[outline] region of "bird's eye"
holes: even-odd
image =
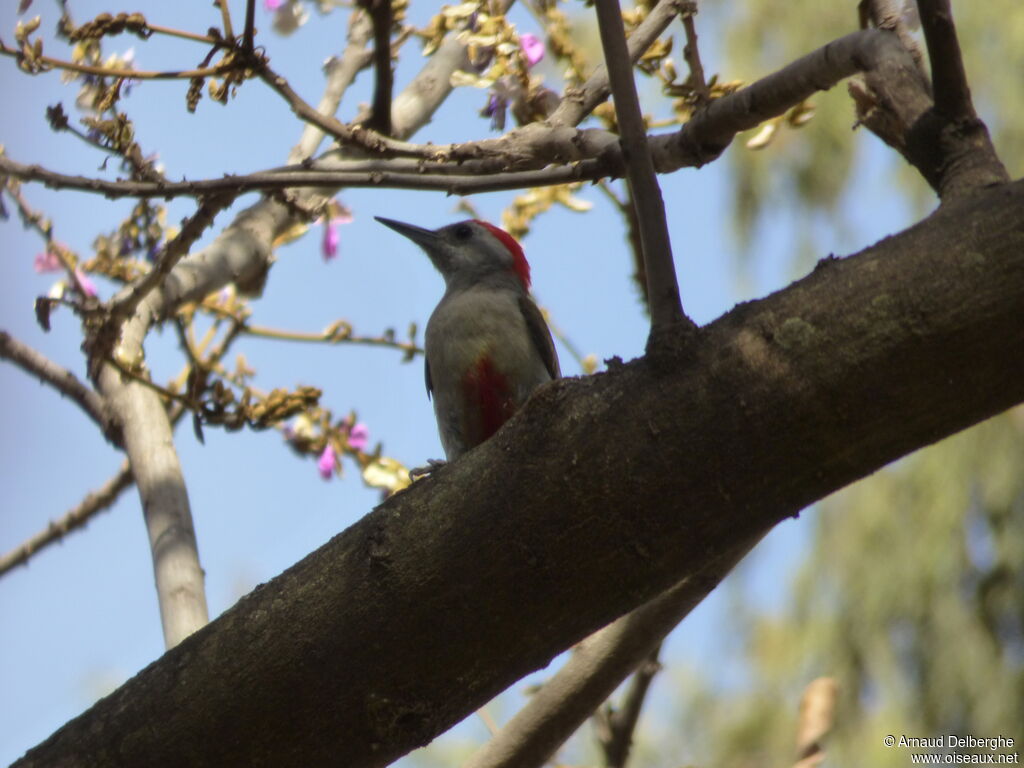
[[[467,224],[461,224],[456,226],[453,232],[456,239],[461,241],[465,241],[471,238],[473,233],[471,227]]]

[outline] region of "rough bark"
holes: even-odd
[[[547,664],[558,652],[824,496],[916,449],[1024,401],[1024,182],[1017,181],[945,205],[925,221],[848,259],[826,259],[807,277],[762,300],[745,304],[698,331],[680,358],[612,365],[607,374],[547,384],[496,437],[388,502],[183,642],[17,762],[16,766],[301,766],[318,765],[379,766],[428,741],[523,675]]]

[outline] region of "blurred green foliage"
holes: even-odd
[[[728,154],[732,177],[732,215],[728,221],[744,253],[756,258],[752,237],[760,220],[765,216],[793,215],[803,222],[799,230],[812,233],[814,220],[824,214],[835,229],[849,230],[848,207],[839,205],[864,158],[865,143],[880,141],[863,129],[855,129],[852,104],[843,84],[813,98],[816,117],[801,129],[783,128],[767,148],[756,152],[743,147],[749,136],[740,136]],[[952,5],[975,102],[1012,177],[1024,174],[1024,17],[1024,4],[1019,0],[988,0],[984,3],[954,0]],[[857,2],[820,2],[816,0],[719,0],[701,4],[702,17],[721,30],[725,41],[723,77],[753,81],[804,54],[858,28]],[[916,172],[896,152],[887,152],[887,167],[882,171],[893,185],[908,195],[920,212],[935,204],[934,195]],[[835,243],[817,243],[818,256]]]
[[[1024,741],[1024,406],[915,454],[823,502],[808,518],[812,527],[804,559],[781,609],[772,612],[757,606],[742,578],[730,588],[734,604],[728,624],[721,628],[729,669],[670,669],[675,711],[649,713],[633,765],[747,768],[793,766],[799,700],[806,685],[819,675],[836,678],[841,690],[835,727],[827,741],[825,766],[907,766],[913,749],[884,746],[884,737],[1012,736],[1018,755]],[[783,126],[764,150],[747,150],[742,136],[728,152],[733,186],[731,215],[726,220],[750,258],[758,258],[754,234],[764,217],[785,216],[798,220],[795,250],[820,256],[851,230],[850,213],[859,204],[853,187],[872,135],[862,128],[853,133],[853,110],[844,86],[814,98],[815,118],[800,130]],[[1017,0],[953,1],[953,8],[975,101],[1013,178],[1024,173],[1024,3]],[[753,80],[857,27],[856,4],[807,0],[722,0],[702,5],[702,15],[726,40],[723,77]],[[936,204],[935,196],[898,154],[884,150],[887,186],[923,213]]]

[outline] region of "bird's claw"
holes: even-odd
[[[417,467],[410,470],[409,473],[411,479],[415,480],[429,475],[447,463],[445,460],[433,459],[428,459],[426,466]]]

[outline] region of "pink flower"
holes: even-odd
[[[37,253],[34,258],[34,268],[36,272],[42,273],[58,271],[62,269],[62,265],[55,251],[49,250]]]
[[[95,297],[97,293],[95,285],[82,270],[76,268],[75,274],[86,296]]]
[[[336,457],[334,449],[332,445],[328,443],[319,458],[317,464],[319,473],[324,480],[330,480],[333,476],[336,463]]]
[[[365,423],[360,422],[352,426],[347,437],[348,444],[351,449],[362,451],[367,447],[369,440],[369,430]]]
[[[340,226],[335,220],[325,221],[322,244],[322,254],[325,262],[334,259],[337,255],[340,242]]]
[[[283,4],[284,0],[264,0],[264,6],[265,10],[270,11],[275,11],[279,9]]]
[[[337,256],[340,243],[340,225],[352,222],[353,218],[349,209],[337,200],[332,200],[328,205],[328,211],[323,219],[324,229],[322,244],[322,254],[325,262],[333,259]]]
[[[545,46],[543,41],[539,39],[533,34],[528,33],[520,36],[520,46],[528,65],[532,67],[542,60],[545,54]]]

